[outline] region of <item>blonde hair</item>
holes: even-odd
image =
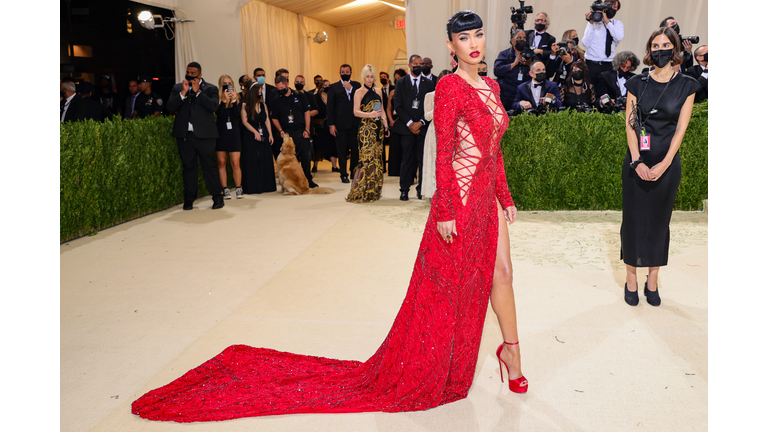
[[[572,32],[576,31],[575,29],[571,29],[565,31],[561,40],[573,40],[570,36]],[[579,54],[579,58],[584,59],[585,53],[585,51],[584,50],[580,48],[579,44],[576,44],[575,48]],[[581,42],[580,40],[579,43]]]
[[[369,72],[373,75],[374,79],[372,86],[373,87],[375,87],[376,81],[376,73],[375,69],[372,65],[368,64],[366,64],[363,68],[361,74],[361,83],[365,84],[365,78],[368,74]]]
[[[225,74],[221,75],[218,81],[219,91],[219,101],[221,102],[225,101],[225,107],[229,109],[232,105],[232,101],[230,101],[228,97],[225,96],[223,85],[224,79],[228,77],[234,87],[234,80],[229,75]],[[239,93],[235,92],[236,99],[236,103],[240,102]]]

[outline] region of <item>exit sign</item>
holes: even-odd
[[[404,29],[405,27],[405,20],[395,20],[395,28],[398,29]]]

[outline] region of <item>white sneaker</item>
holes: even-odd
[[[242,187],[237,187],[236,190],[236,197],[237,199],[241,199],[244,197],[242,189]]]
[[[228,200],[232,198],[231,196],[230,189],[228,188],[224,188],[223,193],[224,191],[224,199],[226,199]]]

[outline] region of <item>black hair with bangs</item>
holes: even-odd
[[[483,22],[479,15],[470,10],[461,10],[463,11],[456,12],[448,21],[446,26],[448,39],[452,41],[452,34],[475,29],[479,29],[483,27]]]

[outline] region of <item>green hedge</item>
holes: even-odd
[[[182,168],[175,139],[170,134],[173,117],[161,117],[127,121],[115,119],[100,123],[89,121],[61,124],[60,132],[60,241],[64,242],[183,202]],[[502,141],[508,184],[519,210],[621,210],[621,166],[626,150],[624,116],[567,112],[537,116],[526,115],[513,117]],[[695,105],[694,113],[680,151],[683,173],[675,207],[684,210],[698,210],[707,196],[707,103]],[[199,195],[208,194],[199,170]],[[228,163],[229,186],[233,185],[230,168]]]
[[[182,203],[183,195],[182,167],[175,138],[171,136],[173,117],[160,116],[128,121],[116,118],[100,123],[92,120],[68,123],[60,125],[60,242],[93,233],[108,227]],[[198,178],[200,196],[208,194],[200,169]]]
[[[579,113],[571,110],[542,116],[522,115],[512,117],[501,144],[504,156],[507,179],[517,207],[521,210],[621,210],[622,204],[621,170],[627,147],[624,114],[608,115],[597,113]],[[688,210],[700,210],[708,192],[708,113],[707,102],[696,105],[684,139],[679,151],[682,165],[682,177],[675,203],[675,209]]]

